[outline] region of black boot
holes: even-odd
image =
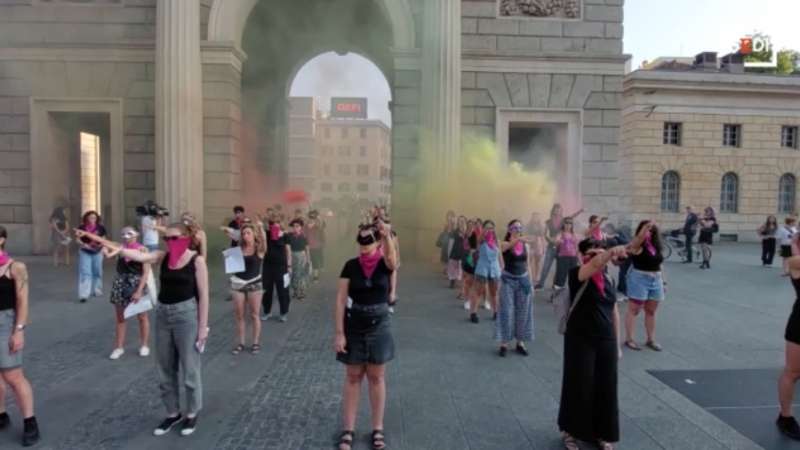
[[[40,440],[40,433],[36,419],[33,415],[32,417],[24,419],[24,431],[23,435],[22,444],[25,448],[33,445]]]
[[[5,412],[1,413],[0,414],[0,430],[2,430],[6,428],[10,425],[10,419],[9,415]]]
[[[776,424],[781,433],[792,439],[796,440],[800,440],[800,427],[794,417],[791,416],[787,417],[780,415],[776,421]]]
[[[451,290],[452,289],[455,288],[455,284],[456,284],[455,280],[450,280],[449,286]]]

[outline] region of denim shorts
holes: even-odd
[[[14,369],[22,366],[23,354],[22,350],[11,354],[9,347],[9,340],[14,331],[16,319],[16,314],[14,309],[0,310],[0,371]]]
[[[627,276],[627,294],[630,299],[645,301],[650,300],[660,301],[664,299],[664,290],[661,272],[646,272],[631,268]]]

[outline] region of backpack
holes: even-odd
[[[587,279],[582,285],[575,296],[574,302],[572,301],[569,288],[564,288],[554,294],[553,301],[556,317],[558,321],[558,325],[557,329],[560,334],[565,334],[569,318],[580,300],[587,287],[590,280]]]

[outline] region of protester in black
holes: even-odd
[[[397,266],[397,254],[389,225],[379,220],[377,226],[365,225],[360,228],[357,238],[360,255],[346,262],[340,276],[335,311],[335,334],[334,348],[337,360],[347,365],[343,394],[343,431],[339,439],[339,450],[351,450],[353,446],[354,430],[361,387],[364,377],[368,379],[370,400],[372,407],[372,449],[385,449],[384,414],[386,396],[385,375],[385,364],[394,358],[394,343],[391,335],[389,306],[391,275]]]
[[[694,213],[691,206],[686,206],[686,216],[683,228],[683,233],[685,236],[685,241],[686,259],[682,263],[690,263],[693,261],[692,246],[692,242],[697,232],[698,224],[699,220],[697,214]]]
[[[762,252],[761,259],[764,267],[771,266],[775,255],[776,247],[776,235],[778,227],[777,220],[774,215],[769,215],[767,218],[765,223],[758,228],[758,233],[762,240]]]
[[[290,304],[289,287],[291,260],[291,251],[287,238],[280,225],[279,218],[276,213],[269,219],[267,233],[267,252],[264,259],[262,276],[264,291],[262,302],[263,311],[261,317],[262,322],[268,320],[272,315],[273,291],[276,290],[280,307],[279,321],[286,322]]]

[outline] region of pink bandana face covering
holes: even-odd
[[[180,238],[167,241],[167,246],[169,254],[168,267],[171,269],[175,269],[177,266],[179,261],[183,255],[188,249],[192,240],[188,237],[180,237]]]
[[[382,258],[383,254],[380,248],[378,247],[371,253],[367,254],[363,253],[359,255],[359,262],[366,278],[371,278],[373,274],[376,269],[379,262]]]

